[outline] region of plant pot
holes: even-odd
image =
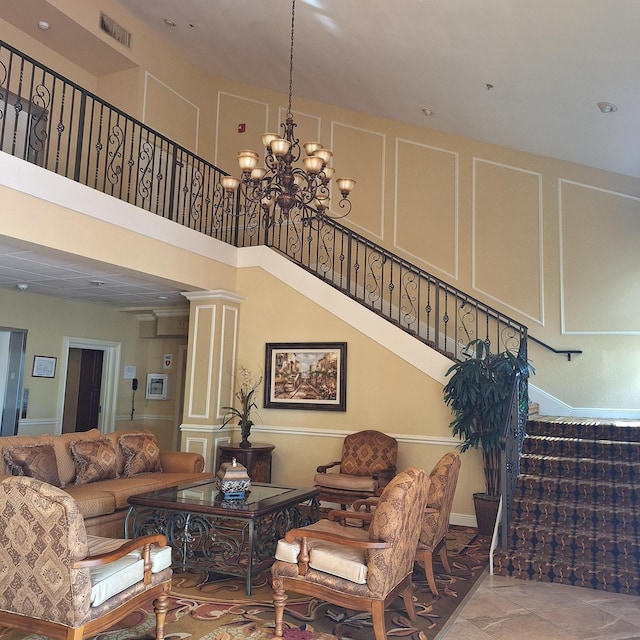
[[[496,520],[500,501],[500,497],[489,496],[485,493],[474,493],[473,496],[477,522],[478,532],[482,535],[493,535]]]
[[[240,421],[239,424],[241,428],[241,437],[240,448],[251,448],[251,444],[248,439],[250,434],[253,422],[249,420],[245,421]]]

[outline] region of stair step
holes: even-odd
[[[498,551],[494,552],[494,574],[517,577],[525,579],[559,583],[633,595],[640,595],[640,577],[636,566],[617,566],[605,565],[598,567],[590,563],[579,563],[571,564],[563,561],[547,560],[524,553]]]
[[[565,438],[554,436],[527,435],[523,443],[523,453],[539,455],[570,456],[587,458],[627,460],[631,462],[640,462],[640,442],[626,442],[592,439],[578,440],[574,438]]]
[[[570,438],[584,438],[592,440],[606,440],[628,442],[640,442],[640,421],[634,420],[616,420],[610,421],[546,417],[526,421],[526,434]]]
[[[627,564],[638,564],[640,560],[640,541],[637,536],[620,534],[613,538],[602,531],[595,530],[588,531],[577,528],[564,528],[560,526],[554,529],[537,528],[533,530],[529,525],[521,524],[510,528],[508,543],[510,551],[527,552],[532,556],[537,555],[555,559],[564,558],[568,561],[577,558],[583,561],[600,562],[623,562]]]
[[[556,505],[551,503],[533,504],[523,501],[514,501],[512,508],[512,522],[514,526],[525,523],[531,528],[536,527],[553,528],[557,527],[574,528],[579,528],[588,533],[597,528],[603,535],[613,535],[631,528],[640,528],[640,519],[636,511],[617,508],[610,510],[602,508],[595,508],[591,505],[570,505],[562,504]]]
[[[556,476],[566,477],[570,476],[582,480],[592,479],[597,480],[606,480],[627,482],[631,483],[640,481],[640,462],[628,462],[624,460],[600,460],[596,458],[574,458],[558,456],[543,456],[528,454],[522,454],[520,461],[520,472],[529,475]]]
[[[606,508],[615,503],[626,508],[640,506],[640,486],[631,483],[604,481],[589,479],[582,480],[573,478],[549,477],[521,473],[518,478],[514,492],[514,499],[526,497],[540,499],[544,497],[548,500],[557,499],[567,500],[602,501]]]

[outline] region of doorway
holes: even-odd
[[[91,349],[69,348],[65,400],[63,414],[62,433],[87,431],[99,427],[99,421],[101,410],[101,394],[104,352],[100,349]]]
[[[61,373],[64,382],[61,389],[60,405],[63,409],[57,433],[64,433],[98,428],[102,433],[115,431],[116,407],[121,344],[116,342],[65,337],[62,356]]]
[[[0,436],[11,436],[17,434],[21,408],[23,404],[21,393],[24,367],[25,349],[27,331],[16,329],[0,329]]]

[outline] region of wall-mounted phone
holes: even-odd
[[[132,397],[131,414],[131,420],[135,419],[134,418],[135,408],[135,393],[138,388],[138,380],[136,376],[136,367],[133,365],[124,365],[123,375],[126,380],[131,380]]]
[[[135,407],[135,393],[138,387],[138,379],[136,378],[132,378],[131,381],[132,395],[131,418],[129,419],[133,420],[134,419]]]

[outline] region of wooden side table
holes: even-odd
[[[252,443],[251,448],[240,448],[238,444],[219,444],[215,471],[219,469],[222,463],[229,462],[234,458],[241,464],[246,467],[249,476],[252,482],[265,483],[271,483],[271,464],[272,452],[276,445],[262,443]]]

